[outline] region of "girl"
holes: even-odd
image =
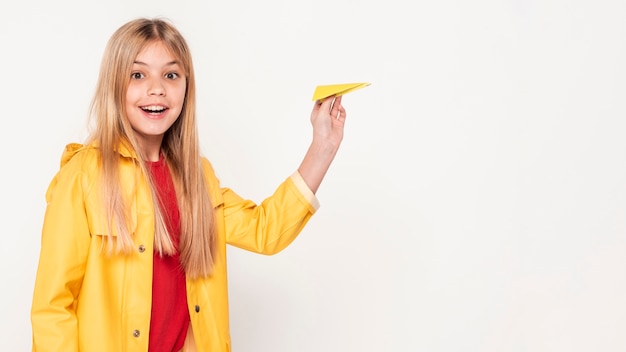
[[[31,315],[34,351],[87,351],[92,352],[131,351],[230,351],[226,258],[226,244],[265,254],[273,254],[282,250],[295,239],[319,206],[315,194],[341,143],[346,115],[339,96],[315,103],[310,118],[313,128],[312,142],[299,168],[279,185],[274,194],[258,205],[221,186],[209,162],[200,154],[196,123],[194,70],[188,46],[178,30],[169,22],[159,19],[137,19],[123,25],[112,35],[105,50],[96,91],[91,107],[96,127],[85,144],[69,144],[63,154],[60,169],[51,182],[46,195],[47,207],[43,225],[40,259],[36,278]]]

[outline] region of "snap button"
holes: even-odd
[[[140,337],[140,331],[138,330],[133,330],[133,334],[132,332],[133,337],[138,338],[136,337]]]
[[[146,248],[145,247],[144,245],[140,245],[138,248],[139,252],[142,253],[144,252]]]
[[[200,310],[200,306],[199,305],[195,305],[195,311],[198,313]]]

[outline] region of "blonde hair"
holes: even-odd
[[[212,272],[215,255],[216,240],[213,209],[205,182],[198,139],[195,110],[196,106],[194,70],[188,45],[179,31],[166,20],[140,18],[124,24],[109,39],[103,57],[98,81],[90,112],[95,121],[94,129],[89,139],[98,146],[102,171],[103,204],[109,233],[104,236],[108,253],[132,253],[135,247],[131,235],[128,206],[123,199],[119,175],[120,154],[116,150],[124,144],[137,153],[137,163],[148,181],[151,190],[155,213],[155,250],[162,255],[170,255],[175,253],[164,219],[164,210],[160,207],[155,187],[146,166],[132,128],[125,114],[125,96],[131,76],[132,65],[138,54],[148,43],[161,42],[179,59],[186,76],[186,87],[185,100],[180,116],[165,134],[161,145],[162,153],[170,168],[177,195],[180,214],[180,241],[178,246],[181,263],[188,277],[195,278],[208,276]]]

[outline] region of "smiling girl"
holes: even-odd
[[[33,351],[82,351],[97,352],[126,351],[230,351],[226,257],[226,244],[263,254],[273,254],[282,250],[296,238],[319,206],[315,194],[342,141],[346,113],[339,96],[315,103],[310,116],[313,132],[311,144],[298,169],[278,186],[273,194],[257,205],[220,184],[208,160],[201,155],[198,142],[194,71],[189,49],[183,37],[171,23],[161,19],[137,19],[124,24],[111,37],[106,48],[91,111],[96,125],[85,144],[71,143],[63,152],[60,169],[50,183],[46,196],[47,206],[43,224],[41,250],[31,311]]]

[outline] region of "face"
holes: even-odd
[[[154,154],[158,155],[164,134],[178,118],[181,112],[185,98],[186,84],[185,74],[180,63],[160,41],[149,44],[140,51],[134,62],[125,101],[127,117],[144,152],[152,160]]]

